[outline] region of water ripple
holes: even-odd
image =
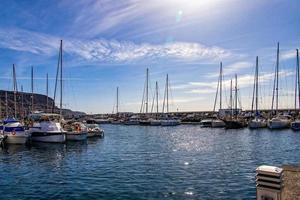
[[[11,146],[7,149],[0,151],[0,185],[1,199],[151,199],[255,199],[255,168],[262,164],[278,165],[287,164],[296,164],[300,159],[299,149],[300,134],[287,130],[283,131],[247,130],[202,129],[197,126],[156,127],[123,126],[113,125],[104,125],[106,134],[104,139],[95,139],[82,143],[68,143],[63,145],[43,144],[34,145],[30,149],[22,146]]]

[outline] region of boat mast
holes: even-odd
[[[5,108],[6,114],[6,118],[8,118],[8,94],[6,90],[5,93]]]
[[[223,75],[222,62],[220,62],[220,111],[222,108],[222,81]]]
[[[0,119],[2,119],[2,99],[0,95]]]
[[[24,96],[23,85],[21,85],[21,108],[22,112],[21,110],[22,119],[24,119],[24,114],[25,116],[24,109]]]
[[[237,118],[237,89],[238,91],[237,86],[237,74],[235,74],[235,114]]]
[[[297,78],[298,84],[297,82],[298,88],[298,106],[300,106],[300,71],[299,67],[300,69],[299,62],[299,49],[296,49],[297,57]]]
[[[156,108],[157,118],[158,116],[159,109],[158,104],[158,83],[156,80]]]
[[[117,96],[116,109],[116,114],[118,114],[119,110],[119,87],[117,87],[117,94],[116,98]]]
[[[233,104],[232,91],[233,91],[232,88],[232,80],[231,78],[230,85],[230,103],[231,115],[231,119],[233,116]]]
[[[214,103],[213,112],[215,112],[216,108],[217,101],[219,93],[220,84],[221,70],[221,66],[220,69],[220,73],[218,78],[217,87],[216,93],[215,96]]]
[[[279,74],[279,41],[277,44],[277,52],[276,67],[276,113],[277,115],[278,107],[278,93],[279,87],[278,89],[278,84],[279,80],[278,82]]]
[[[15,66],[13,63],[13,80],[14,96],[14,118],[17,118],[17,88],[16,77]]]
[[[33,86],[34,88],[33,83],[34,85],[33,80],[33,65],[31,68],[31,113],[33,113],[34,109],[34,102],[33,89],[34,91]]]
[[[255,103],[256,101],[255,105],[256,104],[255,106],[256,116],[258,116],[258,55],[256,58],[256,83],[255,87],[256,91],[256,96]]]
[[[54,94],[52,108],[52,113],[54,112],[56,99],[56,95],[58,80],[60,66],[60,62],[61,58],[59,57],[61,57],[61,53],[60,51],[61,49],[59,48],[58,60],[57,65],[56,77],[55,81]]]
[[[60,117],[62,121],[62,105],[63,101],[62,103],[63,99],[63,81],[62,76],[63,78],[63,71],[62,67],[63,69],[62,62],[63,62],[62,57],[62,41],[61,39],[60,46],[60,56],[61,54],[60,59]]]
[[[49,106],[48,108],[49,102],[49,85],[48,81],[49,83],[48,76],[48,72],[46,75],[46,112],[48,112]]]
[[[167,113],[169,113],[169,78],[167,73],[166,82],[166,92],[167,106]]]
[[[146,104],[145,102],[146,108],[146,115],[148,112],[148,108],[149,96],[148,94],[149,90],[148,92],[149,86],[149,70],[147,67],[146,72]]]

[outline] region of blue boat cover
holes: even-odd
[[[16,131],[14,132],[24,131],[24,127],[4,127],[4,132],[11,132]]]
[[[10,123],[14,123],[19,121],[13,118],[8,118],[4,120],[3,123],[5,124]]]

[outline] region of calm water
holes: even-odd
[[[50,199],[175,199],[255,199],[255,169],[258,165],[265,164],[281,166],[283,164],[294,164],[300,162],[300,132],[296,133],[289,130],[271,132],[267,130],[251,131],[247,129],[226,131],[221,129],[202,129],[196,126],[160,127],[150,127],[103,125],[105,132],[105,139],[94,139],[84,143],[70,143],[63,145],[35,145],[30,149],[17,146],[11,146],[5,151],[0,149],[0,189],[1,199],[31,199],[35,198]]]

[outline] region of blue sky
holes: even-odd
[[[237,72],[240,91],[241,104],[245,110],[250,107],[254,72],[255,56],[259,56],[260,72],[260,107],[269,108],[271,103],[272,85],[276,54],[276,42],[280,41],[280,96],[280,107],[293,107],[294,96],[295,49],[300,47],[300,13],[300,2],[296,0],[254,0],[250,1],[238,0],[148,0],[125,0],[119,1],[103,0],[99,1],[91,0],[32,1],[28,0],[22,1],[5,0],[0,2],[0,67],[0,89],[12,89],[12,63],[16,64],[18,84],[23,86],[25,91],[30,91],[30,67],[34,65],[35,83],[34,91],[45,94],[45,76],[49,72],[51,96],[53,94],[54,80],[60,39],[64,40],[64,107],[91,113],[111,113],[116,100],[116,86],[120,87],[120,111],[139,111],[142,98],[146,68],[150,68],[151,91],[153,91],[155,81],[159,81],[160,97],[163,97],[164,79],[168,72],[172,88],[172,101],[171,110],[187,111],[196,110],[212,110],[219,68],[219,61],[223,62],[225,79],[224,106],[228,105],[229,90],[229,81]]]

